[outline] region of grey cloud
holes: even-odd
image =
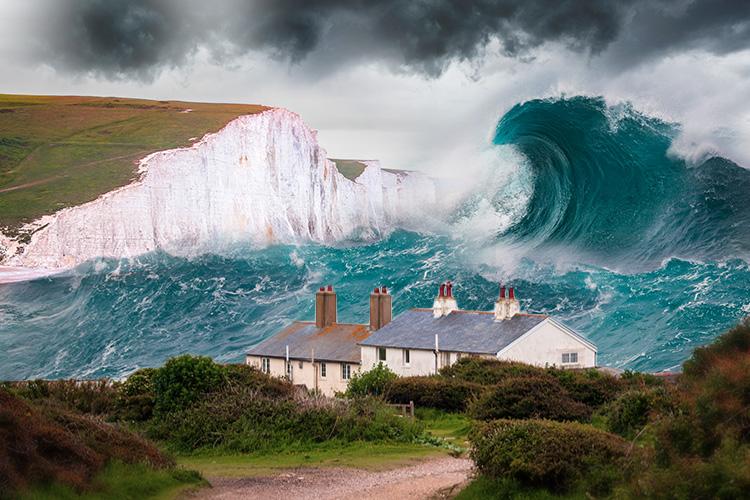
[[[317,0],[300,1],[294,0],[60,0],[54,3],[56,11],[39,37],[38,58],[63,70],[103,75],[110,78],[150,78],[163,68],[183,65],[200,46],[224,60],[252,51],[263,51],[296,64],[313,55],[333,68],[359,60],[378,60],[398,69],[436,76],[455,60],[479,60],[490,41],[497,39],[506,55],[526,58],[532,49],[546,43],[561,43],[577,51],[595,56],[604,53],[613,64],[634,64],[649,57],[674,50],[698,47],[720,53],[748,47],[750,2],[725,0],[663,1],[655,3],[642,0],[473,0]]]

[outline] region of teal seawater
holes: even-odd
[[[700,165],[689,165],[667,151],[679,127],[643,116],[628,107],[608,108],[601,99],[582,98],[531,101],[514,107],[499,122],[495,143],[515,148],[523,160],[522,176],[512,182],[527,182],[531,195],[519,218],[481,239],[464,240],[449,222],[444,235],[397,231],[379,242],[357,242],[336,246],[277,246],[259,250],[240,248],[188,259],[157,253],[129,261],[95,260],[58,276],[0,287],[0,379],[123,376],[140,367],[161,365],[167,357],[187,352],[212,356],[221,361],[240,361],[249,347],[295,319],[313,318],[313,292],[320,284],[334,283],[339,293],[339,320],[367,322],[368,292],[381,283],[393,289],[395,313],[411,307],[430,307],[438,282],[452,278],[461,308],[491,310],[499,281],[510,282],[518,289],[524,310],[554,314],[598,344],[602,365],[653,371],[678,368],[695,347],[707,343],[750,312],[750,173],[724,158],[712,158]],[[466,200],[451,222],[471,225],[478,198],[485,197],[498,213],[508,212],[508,190],[484,191]]]

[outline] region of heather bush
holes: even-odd
[[[386,390],[385,396],[388,401],[395,403],[407,404],[412,400],[417,407],[428,407],[452,411],[463,411],[471,399],[482,392],[484,388],[479,384],[462,380],[437,376],[429,377],[404,377],[398,378],[389,383]]]
[[[262,394],[271,397],[288,397],[292,396],[295,390],[294,385],[284,379],[271,376],[262,372],[255,367],[243,364],[230,364],[224,366],[226,381],[226,385],[230,386],[234,385],[257,390]]]
[[[106,379],[85,381],[73,380],[37,380],[14,382],[8,384],[11,391],[19,396],[31,401],[40,400],[54,401],[70,409],[89,414],[98,415],[108,415],[114,410],[118,384]]]
[[[389,384],[397,378],[397,375],[381,362],[370,370],[366,372],[354,374],[349,382],[346,392],[347,397],[358,397],[370,395],[379,396],[384,394]]]
[[[545,487],[556,492],[567,491],[584,483],[596,495],[606,494],[622,475],[617,472],[627,451],[627,443],[619,437],[583,424],[568,422],[555,422],[544,420],[499,420],[485,423],[477,423],[469,436],[472,446],[471,455],[480,473],[491,478],[514,480],[527,487]]]
[[[468,414],[475,419],[486,420],[509,418],[517,419],[542,418],[553,420],[587,420],[591,413],[591,408],[571,398],[568,393],[554,376],[532,376],[506,379],[494,386],[488,389],[478,397],[472,400],[468,407]]]
[[[185,408],[196,402],[213,390],[218,388],[226,382],[225,370],[209,357],[199,356],[184,355],[170,358],[165,365],[157,370],[153,377],[154,397],[154,412],[163,414]]]

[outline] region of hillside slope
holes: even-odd
[[[216,104],[99,97],[0,95],[0,224],[6,234],[15,234],[23,224],[63,208],[91,201],[103,194],[128,183],[135,177],[139,159],[157,151],[186,146],[210,132],[216,132],[238,116],[256,113],[268,109],[264,105]]]

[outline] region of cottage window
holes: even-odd
[[[261,370],[263,373],[270,374],[270,359],[266,357],[265,357],[261,359]]]
[[[378,360],[381,361],[386,361],[386,348],[382,347],[381,347],[379,348],[378,349]]]
[[[326,371],[327,369],[326,364],[325,362],[321,362],[320,365],[320,372],[321,378],[326,378]]]
[[[563,353],[562,356],[562,364],[573,364],[578,363],[578,353],[576,352],[573,352],[569,353]]]
[[[347,380],[351,379],[351,365],[347,364],[342,364],[342,379]]]
[[[408,366],[410,363],[410,353],[409,349],[404,349],[403,352],[403,361],[404,365]]]
[[[300,360],[299,363],[299,368],[302,369],[303,369],[303,361]]]
[[[287,362],[287,372],[286,374],[288,379],[291,380],[293,379],[293,365],[290,361],[288,364]]]

